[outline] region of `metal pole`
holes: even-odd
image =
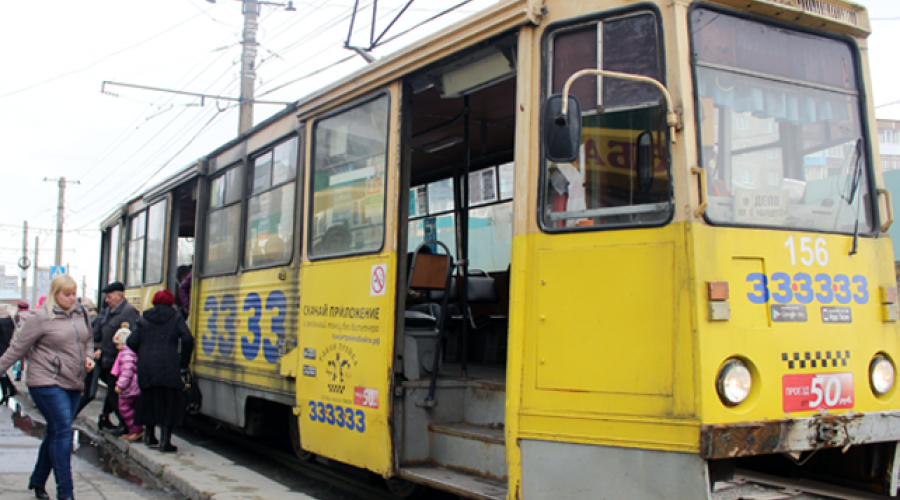
[[[258,27],[258,21],[259,5],[257,0],[243,0],[243,8],[244,22],[242,46],[240,109],[239,124],[239,135],[253,127],[253,110],[254,86],[256,77],[255,70],[255,62],[258,44],[256,38]]]
[[[21,294],[21,300],[26,300],[27,294],[27,288],[28,250],[27,246],[28,228],[28,221],[23,221],[23,233],[22,262],[20,263],[20,267],[23,271],[22,275]]]
[[[468,328],[471,317],[468,300],[469,258],[468,246],[469,234],[469,205],[470,195],[469,176],[471,168],[471,156],[470,105],[469,98],[467,94],[464,98],[464,118],[463,125],[464,147],[462,183],[462,209],[460,213],[459,222],[462,229],[459,249],[460,257],[459,261],[462,272],[462,285],[460,289],[460,295],[463,312],[462,335],[461,371],[463,378],[468,378],[468,362],[467,358],[468,342]]]
[[[58,182],[59,188],[59,195],[57,221],[56,249],[55,260],[55,266],[62,266],[63,239],[64,221],[65,197],[66,179],[65,177],[61,177]]]
[[[34,260],[34,273],[33,278],[34,280],[32,288],[32,299],[31,303],[33,309],[36,308],[37,299],[38,279],[38,272],[39,264],[38,260],[39,248],[39,236],[35,236]]]

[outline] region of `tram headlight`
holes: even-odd
[[[723,365],[718,375],[717,382],[718,394],[722,402],[728,406],[734,406],[739,404],[745,400],[750,393],[752,386],[752,377],[750,371],[744,363],[736,359],[731,359]]]
[[[877,395],[884,395],[893,388],[895,376],[895,370],[893,365],[889,359],[881,355],[877,355],[873,359],[870,365],[870,381],[873,392]]]

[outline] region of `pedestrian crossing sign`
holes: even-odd
[[[50,279],[52,280],[59,276],[66,274],[67,271],[66,266],[51,266],[50,275]]]

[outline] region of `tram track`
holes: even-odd
[[[882,500],[888,497],[874,493],[865,492],[823,482],[806,479],[800,480],[769,475],[748,470],[737,469],[733,480],[718,482],[710,497],[714,500]],[[196,418],[190,418],[189,427],[211,436],[262,454],[293,470],[299,472],[312,479],[326,482],[348,493],[368,499],[385,500],[397,500],[397,497],[384,488],[330,466],[313,461],[303,461],[292,454]],[[432,494],[441,495],[445,493],[431,489]]]
[[[367,480],[355,477],[332,466],[319,463],[314,460],[308,461],[303,461],[291,453],[272,447],[258,441],[196,418],[188,418],[188,428],[195,429],[208,435],[248,449],[272,459],[284,466],[301,473],[310,478],[328,483],[346,492],[366,499],[385,500],[397,500],[397,497],[392,494],[385,488],[370,484]]]

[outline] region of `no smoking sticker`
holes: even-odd
[[[372,269],[370,279],[370,296],[381,296],[386,294],[386,274],[387,264],[377,264],[372,266]]]

